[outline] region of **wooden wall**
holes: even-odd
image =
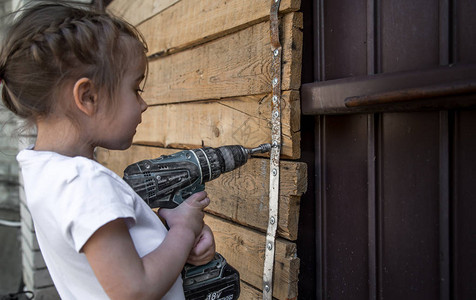
[[[140,1],[114,0],[108,7],[109,11],[126,19],[142,32],[149,46],[149,72],[143,96],[149,105],[131,148],[123,152],[98,149],[98,160],[121,176],[124,168],[129,164],[142,159],[151,158],[181,150],[208,146],[215,147],[232,144],[254,147],[260,144],[270,142],[271,99],[271,51],[269,27],[269,13],[271,1],[259,0],[152,0]],[[275,260],[273,296],[277,299],[296,299],[299,267],[296,245],[300,197],[306,189],[307,169],[305,164],[293,160],[300,158],[300,101],[302,34],[302,14],[298,12],[301,0],[282,0],[280,8],[281,24],[281,42],[283,46],[282,153],[279,207],[279,224]],[[208,208],[205,221],[214,231],[218,251],[240,272],[242,293],[240,299],[260,299],[262,294],[262,279],[268,211],[269,158],[252,158],[246,165],[207,184],[206,189],[212,202]]]

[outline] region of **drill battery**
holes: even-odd
[[[214,259],[212,261],[205,265],[197,267],[196,266],[186,265],[182,272],[184,293],[187,300],[231,300],[238,299],[240,292],[240,280],[238,271],[228,264],[222,255],[216,252]]]

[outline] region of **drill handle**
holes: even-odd
[[[193,194],[199,192],[204,191],[205,189],[205,185],[200,183],[201,182],[197,180],[194,184],[191,185],[179,190],[174,194],[173,199],[174,207],[178,206],[180,204]]]

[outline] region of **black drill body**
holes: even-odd
[[[124,172],[124,179],[141,197],[152,208],[173,208],[181,203],[192,194],[204,190],[204,184],[218,177],[222,174],[233,170],[245,164],[253,153],[262,153],[270,151],[271,146],[268,144],[264,144],[250,150],[239,145],[224,146],[216,148],[209,147],[182,151],[169,155],[165,155],[155,159],[141,161],[133,164],[127,167]]]
[[[124,172],[124,179],[151,208],[173,208],[177,206],[194,193],[204,190],[206,182],[216,179],[222,174],[233,170],[245,164],[253,153],[263,153],[271,150],[271,144],[264,144],[252,149],[248,149],[238,145],[223,146],[216,148],[209,147],[191,150],[185,150],[169,155],[165,155],[155,159],[141,161],[128,166]],[[187,300],[204,299],[238,299],[240,292],[240,286],[239,273],[217,252],[214,259],[206,265],[200,266],[186,265],[182,273],[185,296]]]

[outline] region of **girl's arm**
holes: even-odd
[[[149,254],[141,258],[138,256],[126,225],[123,219],[117,219],[106,224],[95,232],[82,249],[86,256],[98,280],[107,294],[112,299],[159,299],[165,295],[177,279],[203,227],[203,208],[207,206],[209,201],[204,191],[193,195],[175,209],[171,210],[161,210],[161,216],[166,219],[170,229],[161,245]]]

